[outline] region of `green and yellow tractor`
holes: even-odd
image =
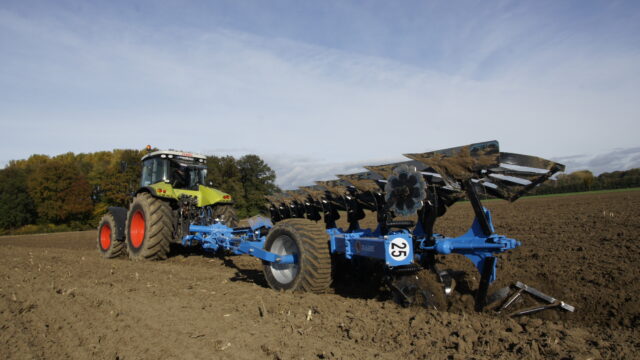
[[[150,152],[142,158],[142,171],[140,184],[128,209],[120,207],[110,207],[99,223],[97,243],[99,250],[103,257],[110,258],[127,255],[134,260],[152,260],[165,259],[172,243],[180,243],[184,236],[188,234],[190,224],[210,225],[216,223],[222,223],[230,227],[236,226],[238,221],[233,205],[233,199],[230,195],[205,185],[207,172],[206,157],[199,154],[171,150]]]

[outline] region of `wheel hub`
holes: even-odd
[[[111,229],[109,225],[105,224],[101,227],[100,232],[100,245],[103,251],[104,250],[108,250],[111,244]]]
[[[132,217],[131,223],[129,231],[131,239],[131,243],[135,248],[139,248],[142,244],[144,240],[145,232],[145,219],[142,211],[138,210]]]
[[[275,279],[279,282],[283,284],[289,283],[295,279],[299,271],[299,264],[296,263],[292,264],[283,264],[271,263],[271,271]],[[276,238],[271,247],[270,252],[280,255],[298,255],[299,250],[294,241],[290,237],[283,235],[277,238]]]

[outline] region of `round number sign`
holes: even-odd
[[[392,239],[388,251],[390,256],[396,261],[402,261],[406,259],[409,255],[409,244],[407,240],[403,238],[399,237],[398,238]]]

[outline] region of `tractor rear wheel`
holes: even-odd
[[[226,204],[222,204],[218,205],[215,205],[213,209],[212,217],[227,226],[233,228],[238,226],[238,218],[236,214],[235,210],[232,205]]]
[[[265,244],[265,250],[280,255],[293,255],[296,259],[295,264],[282,264],[263,262],[263,269],[266,280],[270,287],[277,290],[302,291],[317,293],[327,292],[331,284],[331,260],[329,244],[329,236],[322,225],[307,219],[293,219],[287,219],[277,223],[268,234]]]
[[[97,246],[103,258],[108,258],[106,259],[115,258],[123,255],[127,252],[123,241],[117,239],[117,227],[115,219],[111,213],[107,213],[102,218],[99,224],[98,229]]]
[[[140,193],[134,199],[130,207],[127,215],[126,230],[126,241],[127,249],[130,259],[135,260],[162,260],[166,259],[173,233],[173,214],[170,205],[165,201],[155,198],[147,193]]]

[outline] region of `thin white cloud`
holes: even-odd
[[[337,179],[336,175],[349,174],[366,171],[362,166],[371,165],[376,165],[408,160],[400,156],[392,158],[380,159],[372,159],[354,162],[346,161],[337,161],[333,162],[321,161],[312,157],[297,157],[294,155],[281,155],[276,156],[270,155],[265,156],[265,161],[275,170],[277,177],[276,184],[284,189],[293,189],[300,186],[314,185],[314,181]]]
[[[262,155],[278,172],[278,183],[286,187],[306,184],[334,173],[354,171],[368,159],[395,159],[403,153],[424,151],[493,139],[500,139],[503,150],[549,157],[565,154],[606,152],[613,146],[636,147],[640,109],[635,97],[640,91],[640,52],[623,48],[600,53],[597,46],[566,37],[544,43],[545,36],[537,34],[535,52],[509,58],[508,49],[531,33],[535,23],[517,25],[517,19],[506,19],[491,27],[485,36],[473,33],[480,25],[472,23],[452,53],[460,55],[466,46],[470,50],[468,60],[461,56],[458,72],[443,72],[391,60],[282,39],[265,37],[221,28],[202,29],[153,29],[112,19],[82,19],[66,13],[64,19],[27,17],[0,10],[1,45],[9,56],[0,57],[0,121],[4,130],[0,161],[26,157],[33,153],[85,152],[116,148],[144,147],[147,143],[162,148],[178,148],[220,155],[251,153]],[[500,68],[482,73],[495,55],[500,54]],[[469,39],[482,38],[479,44],[466,44]]]
[[[599,154],[584,154],[554,158],[555,160],[567,166],[566,173],[581,170],[589,170],[596,175],[607,172],[627,170],[635,168],[640,168],[640,147],[634,147],[630,148],[618,148]]]

